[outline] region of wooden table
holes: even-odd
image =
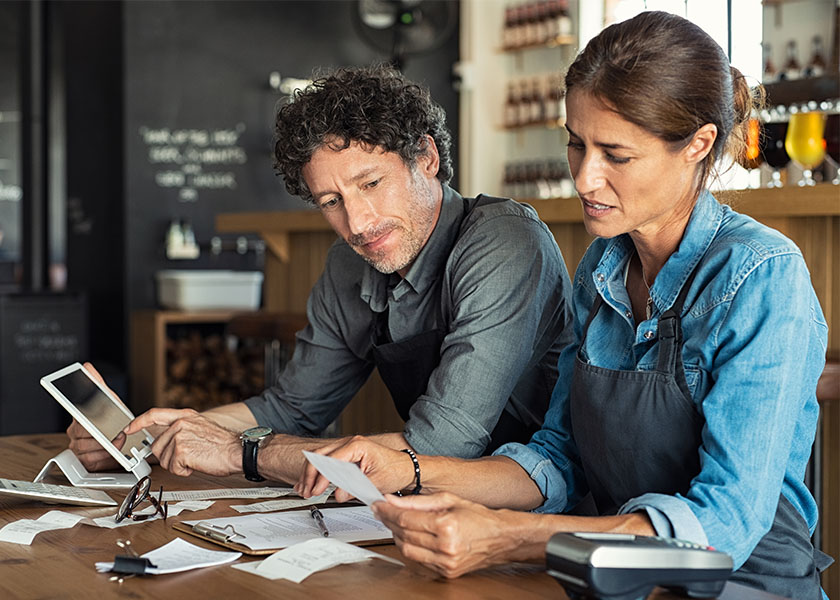
[[[424,598],[439,600],[566,598],[560,585],[546,573],[542,565],[518,564],[488,569],[453,580],[444,579],[418,564],[407,561],[404,568],[376,560],[333,568],[313,575],[300,584],[280,580],[272,581],[234,569],[228,565],[167,575],[129,578],[120,584],[109,581],[110,575],[96,573],[94,562],[114,560],[117,538],[129,539],[140,555],[180,536],[193,543],[216,549],[221,548],[172,530],[171,519],[165,523],[159,520],[112,530],[78,524],[74,528],[40,533],[29,546],[0,542],[0,598],[108,598],[201,600],[251,598],[322,600],[357,598],[379,599]],[[0,476],[13,479],[32,480],[46,461],[66,447],[67,439],[63,434],[0,437]],[[36,518],[53,509],[97,517],[114,513],[114,508],[55,507],[17,499],[1,499],[0,504],[0,526],[22,518]],[[201,475],[179,478],[155,466],[152,473],[153,487],[163,484],[165,490],[252,486],[241,477],[217,478]],[[176,519],[205,518],[237,514],[228,506],[248,500],[217,500],[210,509],[196,513],[184,512]],[[774,596],[729,583],[721,598],[766,600]],[[376,552],[402,558],[394,545],[372,547]],[[54,483],[64,483],[59,473],[47,480]],[[115,491],[111,494],[116,500],[122,499],[123,492]],[[672,598],[671,594],[657,593],[655,598]],[[240,561],[255,559],[243,556]]]

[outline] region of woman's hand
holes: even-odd
[[[493,510],[446,492],[436,494],[401,497],[387,496],[387,502],[378,502],[373,505],[374,514],[393,532],[395,542],[406,557],[421,563],[448,578],[454,578],[474,570],[515,560],[543,558],[545,543],[532,544],[522,526],[535,515],[505,510]]]
[[[379,490],[387,493],[413,486],[414,480],[414,469],[412,460],[407,454],[379,444],[363,436],[355,436],[337,440],[314,451],[319,454],[326,455],[357,464],[363,472]],[[324,493],[330,482],[320,474],[308,461],[301,477],[294,487],[298,494],[306,498]],[[336,490],[335,497],[340,503],[353,497],[342,490]]]

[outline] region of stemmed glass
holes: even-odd
[[[770,182],[766,186],[772,188],[784,186],[781,179],[781,169],[785,168],[789,162],[790,158],[785,148],[785,140],[787,129],[787,123],[783,122],[771,122],[764,125],[764,135],[760,137],[762,153],[766,165],[772,169]]]
[[[821,164],[825,156],[826,146],[824,135],[826,116],[823,112],[813,111],[811,112],[798,112],[791,115],[785,139],[785,147],[790,157],[803,168],[802,179],[798,182],[798,186],[812,186],[816,184],[811,170]]]
[[[831,182],[833,185],[840,185],[840,115],[836,112],[827,117],[825,133],[826,145],[826,160],[834,170],[834,177]],[[836,111],[840,111],[840,100],[836,105]]]

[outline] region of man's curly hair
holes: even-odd
[[[284,179],[287,191],[312,203],[311,193],[301,175],[302,168],[309,162],[314,152],[326,143],[334,150],[346,149],[353,142],[358,142],[366,149],[378,148],[398,154],[407,166],[412,167],[417,158],[427,151],[426,134],[434,139],[440,158],[440,165],[437,177],[444,184],[452,178],[451,135],[447,128],[445,111],[432,100],[427,89],[405,79],[398,71],[385,64],[368,67],[343,68],[316,80],[304,89],[296,91],[290,101],[278,110],[275,125],[275,169]]]

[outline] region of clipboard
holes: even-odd
[[[233,526],[229,524],[229,529],[224,529],[209,523],[201,522],[192,525],[182,522],[177,522],[172,525],[173,529],[186,533],[212,543],[220,545],[232,550],[255,556],[272,554],[281,548],[274,549],[256,550],[237,542],[233,541],[239,534],[232,530]]]
[[[297,539],[290,543],[278,543],[276,547],[266,548],[253,548],[242,542],[248,538],[238,531],[237,527],[242,528],[241,524],[258,515],[240,515],[227,518],[214,518],[209,521],[185,522],[177,522],[172,525],[174,529],[187,534],[224,547],[248,555],[256,556],[272,554],[294,543],[319,537],[319,532],[315,529],[311,534],[296,535]],[[355,545],[364,546],[387,544],[393,544],[393,536],[379,536],[360,539],[342,539],[344,533],[338,533],[335,538]],[[275,515],[288,514],[295,511],[284,511]]]

